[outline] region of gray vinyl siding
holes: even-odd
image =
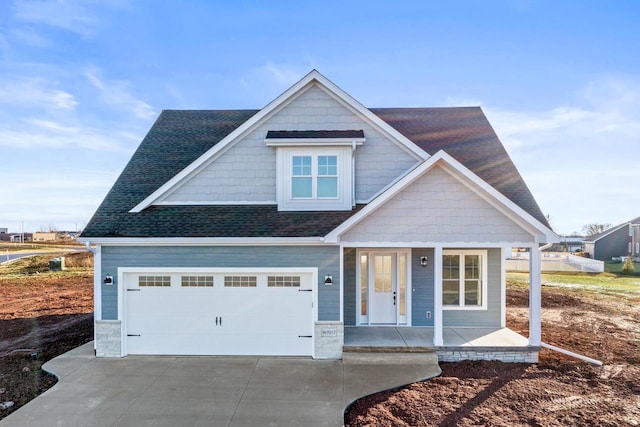
[[[344,248],[344,255],[343,266],[344,270],[343,274],[344,286],[344,324],[351,326],[356,325],[356,310],[358,285],[356,281],[357,277],[356,272],[357,265],[356,248]]]
[[[487,310],[443,310],[443,326],[494,327],[500,327],[501,323],[501,301],[502,297],[501,290],[501,274],[502,262],[500,249],[488,249],[488,256],[487,265],[488,269],[487,276],[488,281]]]
[[[412,326],[433,326],[434,296],[434,253],[433,249],[413,249],[411,263],[411,279],[412,299],[411,303],[412,309]],[[425,268],[420,265],[420,257],[427,256],[429,260],[428,264]],[[432,313],[429,319],[426,315],[428,310]]]
[[[631,240],[629,226],[625,225],[619,229],[599,239],[594,242],[594,254],[592,254],[595,259],[606,261],[611,259],[613,257],[626,256],[629,252],[629,243]]]
[[[344,130],[363,129],[366,139],[365,144],[357,148],[355,155],[355,200],[360,201],[367,201],[386,186],[404,173],[416,166],[417,160],[406,151],[323,90],[316,86],[312,86],[248,134],[219,157],[181,185],[162,200],[172,202],[239,202],[246,201],[267,203],[276,201],[276,149],[266,146],[264,139],[269,130]]]
[[[112,275],[117,282],[117,272],[119,267],[204,267],[233,268],[260,267],[273,268],[318,267],[318,321],[338,321],[340,317],[340,264],[339,260],[340,248],[327,246],[286,246],[282,247],[272,246],[244,247],[240,246],[224,247],[182,247],[146,247],[130,246],[124,247],[102,246],[102,275]],[[113,286],[102,285],[102,320],[117,320],[117,283]],[[323,283],[325,275],[332,275],[334,285],[328,286]]]

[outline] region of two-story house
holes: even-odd
[[[370,336],[395,331],[408,343],[433,348],[443,360],[471,358],[536,361],[540,343],[540,245],[558,240],[480,108],[367,108],[314,70],[261,110],[163,111],[82,233],[81,240],[95,246],[95,303],[96,351],[99,356],[116,357],[133,354],[210,355],[297,355],[318,358],[341,358],[344,344],[364,330]],[[530,326],[528,339],[505,329],[505,258],[514,246],[531,250]]]

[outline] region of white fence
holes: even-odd
[[[541,266],[542,272],[596,272],[594,273],[604,272],[604,262],[597,260],[576,256],[565,252],[541,252]],[[529,252],[514,252],[511,258],[506,260],[506,267],[508,271],[518,271],[529,272]]]

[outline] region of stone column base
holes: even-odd
[[[344,342],[344,325],[342,322],[326,321],[319,321],[315,323],[314,333],[315,359],[341,359]]]
[[[121,321],[117,320],[96,320],[94,325],[96,341],[95,340],[96,357],[102,357],[109,358],[122,357],[121,326]]]

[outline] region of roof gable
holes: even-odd
[[[203,168],[232,145],[236,143],[245,135],[267,120],[312,87],[317,87],[327,93],[353,113],[369,123],[399,145],[406,151],[411,154],[417,159],[425,159],[429,156],[405,136],[369,110],[345,92],[316,71],[312,71],[273,101],[235,129],[215,145],[132,208],[130,212],[139,212],[150,206],[156,201],[172,191],[181,183]]]
[[[346,233],[408,188],[435,167],[440,167],[483,199],[507,218],[527,232],[537,237],[540,243],[560,240],[558,236],[546,226],[495,189],[479,178],[455,159],[443,151],[439,151],[409,174],[400,180],[384,193],[346,221],[326,236],[325,241],[337,243],[342,235]]]

